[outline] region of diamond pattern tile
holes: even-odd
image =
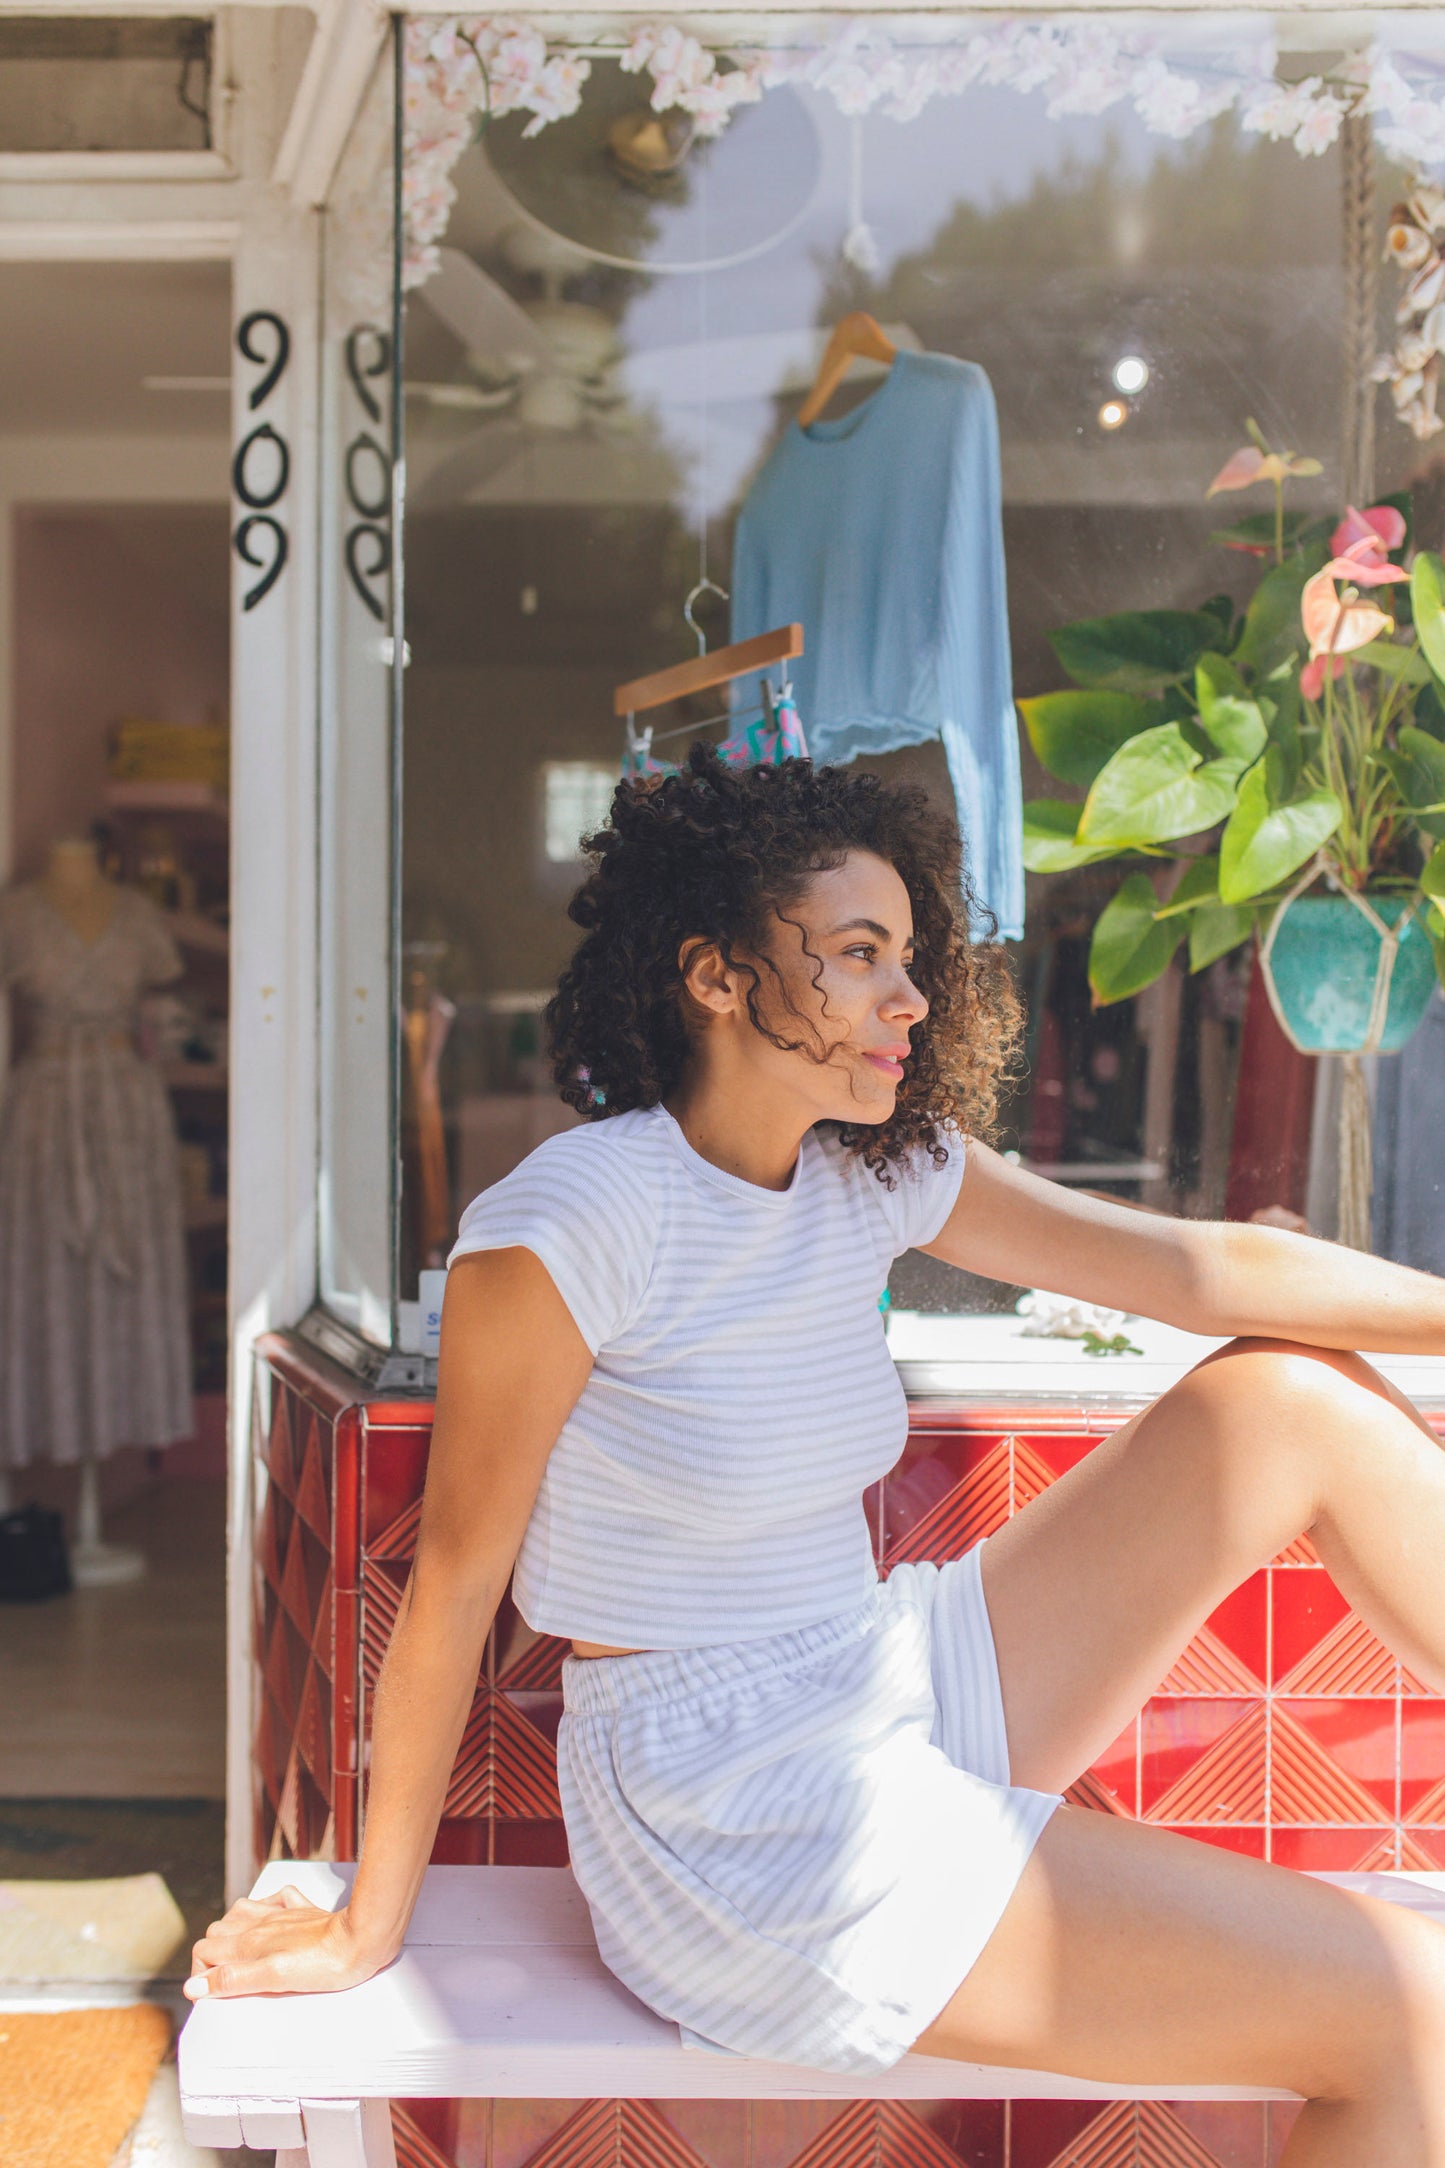
[[[1099,1812],[1141,1817],[1206,1843],[1299,1868],[1445,1867],[1445,1708],[1351,1611],[1303,1537],[1220,1606],[1177,1659],[1144,1710],[1070,1790],[1070,1800]],[[270,1854],[355,1857],[369,1705],[415,1552],[429,1415],[415,1404],[333,1406],[280,1359],[271,1361],[252,1439],[260,1504],[255,1547],[256,1781],[262,1849]],[[400,2102],[393,2112],[399,2168],[1268,2168],[1278,2160],[1294,2111],[1204,2104],[554,2102]],[[561,1864],[567,1855],[554,1767],[563,1644],[532,1632],[505,1601],[489,1638],[433,1857],[450,1860]],[[868,1500],[881,1565],[956,1557],[1020,1510],[1097,1445],[1112,1423],[1017,1430],[931,1410],[914,1423],[903,1459]]]
[[[1153,2103],[1116,2103],[1104,2108],[1052,2162],[1049,2168],[1220,2168],[1215,2154],[1207,2150],[1170,2106]]]
[[[331,1434],[315,1409],[281,1379],[272,1377],[269,1392],[255,1395],[252,1444],[261,1507],[256,1546],[253,1643],[257,1674],[256,1770],[259,1798],[259,1846],[267,1856],[328,1857],[336,1843],[332,1694],[335,1671],[331,1562],[330,1479]]]

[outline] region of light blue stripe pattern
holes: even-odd
[[[685,2044],[852,2073],[884,2071],[907,2050],[953,1995],[995,1927],[1058,1797],[1010,1785],[1001,1692],[976,1552],[944,1568],[904,1565],[845,1617],[759,1643],[566,1664],[558,1766],[574,1871],[588,1900],[604,1960],[645,2002],[683,2028]]]
[[[591,1374],[552,1451],[516,1566],[514,1594],[524,1617],[536,1630],[623,1648],[670,1649],[757,1638],[818,1623],[863,1601],[877,1577],[861,1494],[896,1462],[906,1437],[907,1411],[877,1306],[893,1257],[940,1232],[960,1191],[966,1154],[960,1137],[942,1167],[915,1151],[889,1191],[823,1128],[805,1135],[789,1189],[772,1192],[724,1172],[696,1153],[662,1106],[615,1115],[552,1137],[466,1209],[451,1262],[475,1252],[522,1245],[541,1258],[595,1358]]]

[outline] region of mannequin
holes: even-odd
[[[50,847],[47,865],[39,885],[50,905],[64,918],[84,943],[93,945],[109,924],[115,908],[116,886],[103,873],[95,845],[85,838],[67,837],[57,839]]]
[[[89,840],[65,836],[54,843],[39,881],[0,897],[0,986],[15,985],[31,1011],[34,1026],[0,1107],[0,1312],[12,1337],[0,1355],[0,1470],[21,1468],[36,1456],[79,1467],[79,1499],[71,1573],[80,1586],[134,1579],[145,1570],[142,1555],[102,1541],[99,1461],[118,1444],[166,1445],[191,1433],[186,1275],[175,1125],[162,1078],[135,1051],[136,1006],[145,989],[179,976],[182,963],[162,914],[147,898],[108,879]]]

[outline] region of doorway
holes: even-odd
[[[52,1882],[160,1873],[186,1923],[161,1977],[182,1978],[191,1939],[221,1905],[224,1833],[227,1075],[230,266],[203,263],[0,265],[0,589],[0,927],[0,978],[7,986],[0,1181],[35,1267],[20,1295],[13,1263],[0,1319],[0,1506],[59,1517],[74,1583],[68,1591],[0,1604],[0,1880]]]

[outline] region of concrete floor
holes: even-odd
[[[224,1571],[224,1489],[218,1482],[160,1478],[106,1514],[106,1539],[142,1550],[150,1569],[144,1579],[129,1586],[85,1589],[35,1605],[0,1605],[0,1798],[223,1798],[224,1788],[225,1670]]]

